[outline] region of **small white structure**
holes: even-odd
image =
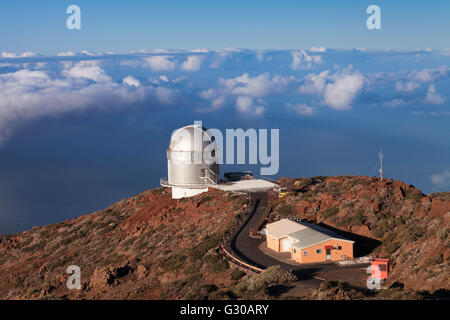
[[[168,180],[161,179],[161,186],[172,187],[172,198],[176,199],[193,196],[208,191],[208,186],[217,184],[219,181],[219,167],[216,160],[216,147],[211,136],[207,133],[206,129],[198,125],[191,125],[178,129],[173,133],[167,153],[168,169]]]

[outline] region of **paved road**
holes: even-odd
[[[235,256],[248,263],[259,267],[266,268],[271,266],[278,265],[285,269],[290,271],[295,274],[303,281],[308,281],[312,285],[317,286],[322,282],[312,277],[320,271],[327,271],[339,269],[346,269],[361,268],[361,265],[356,265],[343,267],[333,263],[310,264],[302,266],[295,266],[284,263],[264,253],[258,248],[264,240],[249,238],[250,231],[259,221],[264,214],[269,201],[267,192],[258,192],[256,193],[250,193],[251,205],[255,205],[255,208],[246,222],[240,228],[231,240],[227,245],[232,251]]]

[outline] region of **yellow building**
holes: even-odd
[[[267,224],[265,228],[267,247],[277,252],[290,252],[292,259],[300,263],[309,263],[344,260],[353,259],[353,247],[354,241],[348,240],[331,231],[314,224],[287,219],[283,219],[273,223]]]

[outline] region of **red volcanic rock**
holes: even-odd
[[[94,271],[93,275],[90,278],[90,279],[89,283],[91,288],[102,289],[107,287],[113,284],[114,278],[114,269],[111,265],[106,267],[97,267]]]
[[[360,177],[329,177],[325,179],[320,178],[310,178],[310,183],[297,192],[294,198],[283,197],[279,202],[280,207],[285,202],[289,202],[296,210],[292,213],[300,218],[312,221],[320,222],[335,228],[369,238],[381,240],[381,244],[371,255],[391,260],[391,275],[388,282],[400,281],[413,290],[425,290],[450,289],[450,283],[446,277],[450,262],[448,258],[450,249],[448,236],[450,219],[450,194],[446,193],[429,196],[424,195],[414,187],[401,182],[388,179],[381,181],[376,178]],[[289,185],[293,182],[284,179],[283,184]]]
[[[295,209],[297,214],[300,215],[306,215],[308,214],[307,209],[311,208],[310,207],[310,203],[309,202],[304,200],[297,201]]]
[[[223,286],[223,283],[233,284],[232,272],[220,258],[215,250],[219,240],[225,237],[241,220],[249,197],[216,190],[187,199],[173,200],[169,190],[160,187],[115,203],[109,208],[62,223],[39,227],[16,235],[0,236],[0,299],[26,299],[49,298],[80,299],[154,299],[166,298],[181,299],[205,285]],[[82,290],[68,290],[65,284],[69,276],[66,272],[69,265],[78,265],[81,269]],[[204,249],[212,250],[213,260],[203,261]],[[182,285],[174,281],[183,280]],[[168,282],[162,285],[161,280]],[[201,249],[194,250],[197,245]]]
[[[448,201],[441,201],[440,199],[436,199],[436,198],[432,200],[431,208],[429,212],[429,215],[433,217],[438,217],[448,215],[446,214],[450,213],[450,202]]]
[[[217,285],[219,294],[233,290],[232,269],[227,269],[227,261],[222,261],[216,250],[218,243],[232,232],[245,217],[247,197],[214,190],[188,199],[172,200],[170,190],[159,188],[120,201],[106,209],[68,221],[33,229],[19,234],[0,236],[0,299],[26,299],[49,298],[86,299],[202,299],[209,297],[195,294],[204,291],[205,286]],[[450,193],[424,195],[414,187],[387,178],[381,182],[376,177],[345,177],[281,178],[280,185],[290,187],[284,197],[271,196],[273,211],[269,219],[292,216],[316,222],[372,239],[379,239],[381,244],[366,253],[376,257],[390,258],[390,271],[387,286],[396,281],[401,282],[409,289],[434,291],[450,289],[448,275],[450,252],[449,235],[450,211]],[[82,270],[82,290],[68,290],[65,285],[67,278],[66,270],[69,265],[79,265]]]
[[[364,225],[361,225],[357,226],[353,226],[351,232],[362,236],[370,237],[371,235],[370,231],[368,227],[369,226]]]

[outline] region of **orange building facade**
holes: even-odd
[[[330,240],[311,246],[311,247],[299,249],[295,247],[291,247],[291,255],[293,260],[300,263],[311,263],[333,261],[339,261],[353,259],[353,242],[331,239]]]
[[[266,239],[267,247],[277,252],[290,252],[292,259],[300,263],[315,263],[320,262],[348,260],[353,259],[353,249],[354,241],[348,240],[330,231],[319,226],[303,222],[294,221],[287,219],[283,219],[279,221],[266,226]]]

